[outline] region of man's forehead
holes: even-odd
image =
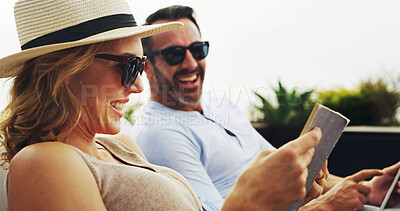
[[[174,20],[159,20],[153,23],[154,24],[159,24],[174,21],[178,21],[184,23],[183,27],[179,29],[163,33],[152,36],[151,40],[152,38],[153,47],[162,47],[174,45],[180,45],[185,46],[190,44],[193,42],[202,40],[201,39],[200,33],[198,30],[195,24],[187,18],[182,18],[184,19]]]

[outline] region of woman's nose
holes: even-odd
[[[130,93],[140,93],[142,92],[144,88],[143,87],[143,83],[141,79],[141,75],[139,73],[134,83],[131,87],[128,88]]]

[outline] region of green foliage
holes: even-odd
[[[135,123],[137,116],[135,115],[136,113],[142,105],[141,103],[138,103],[132,106],[127,108],[124,112],[124,118],[129,121],[132,125]]]
[[[331,90],[318,93],[318,101],[328,107],[341,113],[350,119],[350,125],[374,125],[387,126],[389,125],[394,126],[399,125],[399,121],[396,118],[396,111],[400,105],[400,94],[398,91],[389,89],[387,84],[382,79],[378,79],[375,83],[370,80],[366,82],[362,82],[356,90],[339,89],[338,91]]]
[[[303,125],[306,121],[315,103],[311,100],[311,96],[314,90],[309,90],[299,94],[296,89],[291,90],[293,91],[288,92],[279,80],[279,86],[277,89],[273,89],[275,93],[278,105],[276,107],[264,97],[260,93],[254,92],[257,97],[261,100],[263,106],[255,106],[257,110],[263,114],[262,118],[257,121],[263,122],[270,126],[299,126]]]

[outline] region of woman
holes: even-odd
[[[1,126],[2,145],[7,149],[2,155],[2,159],[10,164],[8,179],[9,210],[41,210],[45,209],[86,210],[122,209],[139,210],[201,210],[202,208],[193,190],[184,178],[173,170],[148,163],[136,146],[128,146],[122,143],[132,143],[127,136],[120,135],[113,137],[97,137],[96,134],[118,134],[120,130],[119,121],[123,115],[122,111],[123,105],[127,103],[131,93],[140,93],[143,89],[140,77],[145,61],[140,38],[178,28],[183,24],[175,22],[157,25],[137,27],[126,0],[88,0],[84,1],[66,0],[53,1],[49,0],[35,1],[19,0],[15,7],[15,15],[22,51],[0,60],[0,77],[15,77],[11,92],[11,102],[4,111]],[[316,129],[305,136],[270,154],[265,152],[260,153],[243,173],[225,201],[224,210],[247,208],[280,210],[305,196],[306,165],[310,162],[313,150],[321,136],[320,130]]]

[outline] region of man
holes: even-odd
[[[149,104],[142,108],[142,113],[133,128],[124,128],[123,132],[131,135],[137,142],[150,162],[169,167],[178,171],[191,183],[203,206],[207,210],[218,210],[234,185],[238,177],[255,155],[262,150],[274,150],[275,148],[256,132],[246,117],[230,101],[209,96],[202,96],[202,86],[205,74],[205,58],[208,53],[209,43],[202,40],[199,26],[193,16],[193,11],[190,7],[172,6],[160,10],[148,17],[146,24],[153,24],[171,21],[180,21],[186,25],[181,29],[159,35],[143,40],[144,50],[149,59],[145,69],[150,83],[151,95]],[[323,187],[325,191],[331,189],[332,194],[328,194],[306,205],[313,206],[335,208],[342,206],[347,208],[362,209],[362,204],[366,202],[369,190],[368,186],[359,184],[362,180],[375,175],[364,171],[344,179],[329,176],[329,183],[324,182],[329,174],[322,170],[312,189],[315,193],[308,194],[307,202],[321,193]],[[331,200],[334,195],[339,195],[344,197]],[[345,196],[352,199],[357,198],[353,201],[346,200]],[[332,188],[337,183],[338,185]]]

